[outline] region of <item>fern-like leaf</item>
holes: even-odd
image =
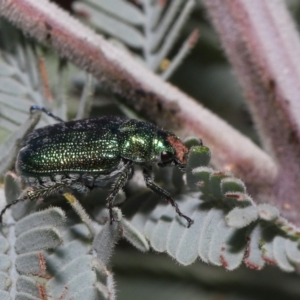
[[[68,299],[114,299],[115,295],[113,275],[107,269],[105,265],[99,258],[93,255],[93,251],[99,253],[99,245],[92,240],[88,228],[83,224],[65,224],[66,219],[63,211],[59,208],[48,208],[48,209],[28,215],[12,226],[14,221],[10,214],[6,215],[6,222],[11,226],[2,228],[0,264],[2,260],[2,269],[5,274],[7,284],[2,287],[2,294],[9,299],[39,299],[44,295],[50,298],[57,299],[64,297]],[[110,227],[109,241],[119,236],[119,229],[114,230]],[[112,253],[109,248],[102,257],[107,263]],[[105,232],[105,227],[96,235],[95,240],[99,240],[99,236]],[[102,253],[106,249],[105,245],[101,244]],[[8,187],[12,190],[12,183]]]
[[[142,8],[139,8],[133,4],[125,0],[102,1],[94,0],[78,0],[73,3],[73,8],[75,12],[91,25],[111,38],[116,39],[124,43],[121,47],[128,53],[129,49],[125,48],[124,44],[133,49],[137,49],[143,51],[142,60],[151,70],[161,74],[165,81],[170,77],[194,45],[198,35],[194,31],[170,61],[167,58],[174,45],[185,22],[193,9],[195,5],[194,0],[183,1],[179,0],[167,2],[147,0],[142,1]],[[131,54],[140,59],[133,51]]]
[[[43,89],[43,83],[40,79],[40,72],[36,49],[33,43],[26,41],[19,31],[13,28],[2,20],[0,23],[0,34],[1,38],[0,43],[0,111],[0,175],[4,175],[7,170],[11,169],[13,165],[20,146],[20,142],[36,125],[39,120],[39,113],[29,117],[29,108],[33,105],[37,105],[47,107],[48,105]],[[54,111],[60,111],[59,116],[66,118],[60,113],[64,112],[65,100],[61,97],[62,92],[57,93],[58,99],[55,103]],[[53,120],[43,115],[39,126],[53,123]],[[61,76],[64,69],[62,68],[60,73],[58,74],[59,82],[63,82]]]
[[[131,224],[140,230],[150,242],[151,247],[158,252],[166,252],[182,265],[189,265],[199,258],[204,262],[223,267],[229,270],[237,268],[243,261],[249,268],[262,269],[266,263],[275,264],[280,268],[286,271],[293,271],[300,258],[300,252],[298,245],[300,230],[280,216],[278,211],[275,207],[265,204],[256,205],[246,191],[246,187],[242,181],[233,177],[230,173],[216,171],[209,167],[202,165],[209,163],[210,153],[207,147],[201,146],[195,146],[191,149],[187,170],[187,184],[193,191],[182,192],[175,199],[182,211],[193,219],[194,223],[190,228],[186,228],[186,224],[176,214],[173,208],[169,205],[157,202],[157,197],[151,194],[142,196],[143,202],[135,207],[135,213],[130,200],[124,203],[122,208],[126,215],[127,208]]]

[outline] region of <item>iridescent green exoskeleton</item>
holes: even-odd
[[[142,166],[145,183],[153,191],[171,204],[179,215],[187,220],[189,228],[193,221],[181,212],[169,193],[157,185],[151,178],[151,166],[155,163],[162,167],[169,164],[174,164],[181,168],[185,167],[188,153],[188,149],[177,136],[170,132],[160,129],[150,123],[122,117],[104,117],[66,122],[53,115],[45,109],[35,106],[30,110],[40,110],[61,122],[56,124],[37,129],[30,133],[24,141],[16,162],[16,171],[25,185],[32,187],[25,198],[16,200],[9,204],[1,211],[0,218],[1,223],[3,214],[8,207],[22,200],[34,200],[60,191],[67,187],[84,193],[96,187],[104,187],[114,186],[107,199],[111,223],[114,219],[112,214],[113,202],[119,190],[123,188],[133,174],[135,163]]]

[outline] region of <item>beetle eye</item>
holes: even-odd
[[[173,158],[173,154],[170,152],[165,151],[161,152],[161,161],[164,162],[168,162]]]

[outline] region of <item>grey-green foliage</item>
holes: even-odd
[[[181,264],[188,265],[192,263],[198,258],[207,263],[224,267],[229,270],[235,269],[243,262],[251,268],[260,269],[267,263],[275,264],[284,271],[295,271],[295,265],[300,262],[300,251],[298,247],[300,230],[281,217],[276,207],[266,204],[256,205],[247,193],[246,188],[242,181],[234,177],[230,173],[216,171],[209,167],[204,165],[208,163],[210,156],[208,148],[201,146],[194,146],[190,152],[186,177],[187,185],[175,199],[178,203],[181,210],[193,219],[194,223],[190,228],[186,228],[185,223],[175,213],[172,207],[159,202],[154,208],[153,205],[157,200],[153,194],[142,195],[143,202],[134,203],[129,198],[124,204],[122,209],[125,214],[129,210],[128,217],[133,225],[141,231],[150,242],[151,247],[159,252],[166,252]],[[174,183],[174,178],[178,179],[178,175],[170,174],[168,181]],[[181,180],[175,186],[182,186]]]
[[[3,259],[1,263],[1,269],[3,273],[3,279],[1,287],[3,297],[6,299],[41,299],[43,294],[47,295],[50,299],[58,299],[63,296],[67,299],[114,299],[114,284],[112,275],[98,258],[91,254],[92,242],[89,238],[89,233],[87,229],[83,224],[65,225],[65,216],[63,212],[60,208],[51,208],[49,209],[35,213],[24,218],[13,227],[3,229],[2,240],[2,245],[6,245],[1,253]]]
[[[19,143],[25,135],[33,129],[39,120],[40,115],[36,114],[29,116],[29,108],[33,105],[37,105],[47,107],[51,105],[44,95],[43,84],[41,81],[41,76],[38,64],[37,52],[35,46],[23,37],[20,32],[0,19],[0,140],[1,144],[0,149],[0,176],[12,167],[19,148]],[[65,118],[64,99],[60,85],[57,85],[57,100],[53,109],[63,118]],[[53,123],[52,119],[43,116],[39,126]],[[62,82],[63,68],[58,73],[58,82]]]
[[[147,251],[149,247],[147,242],[140,232],[125,220],[119,210],[115,208],[115,217],[119,222],[101,224],[91,221],[92,225],[97,228],[95,236],[91,235],[90,228],[84,223],[75,223],[72,214],[65,217],[65,213],[59,207],[52,207],[23,217],[29,209],[30,203],[25,200],[22,206],[17,205],[13,207],[12,212],[5,213],[5,221],[8,226],[2,227],[1,244],[0,268],[3,273],[2,283],[0,286],[3,299],[40,299],[41,294],[46,294],[51,299],[57,299],[61,297],[65,299],[115,299],[115,286],[112,273],[108,270],[107,266],[113,252],[114,247],[121,235],[140,250]],[[5,182],[5,194],[8,202],[17,197],[21,192],[20,184],[14,173],[8,173]],[[12,215],[19,219],[16,223]]]
[[[20,44],[16,44],[15,53],[10,53],[9,50],[2,49],[0,56],[0,72],[1,112],[1,119],[0,126],[11,132],[19,127],[18,126],[26,121],[28,117],[28,107],[34,103],[36,104],[43,105],[42,96],[39,91],[39,83],[35,55],[31,46],[29,45],[23,46]]]
[[[17,130],[28,118],[28,109],[31,105],[48,106],[52,103],[47,102],[43,89],[43,83],[41,80],[41,74],[38,65],[38,57],[35,45],[23,37],[20,32],[1,20],[0,25],[0,31],[2,39],[0,41],[0,91],[1,95],[0,100],[1,107],[0,116],[0,126],[9,131]],[[57,101],[55,108],[60,116],[62,109],[64,104]],[[43,118],[41,125],[52,124],[51,119],[47,118]],[[6,35],[8,30],[9,36]],[[62,75],[58,73],[58,77]]]
[[[193,45],[196,39],[197,33],[195,32],[185,41],[167,66],[162,66],[163,60],[167,58],[174,45],[185,22],[188,18],[195,5],[195,0],[176,0],[163,3],[162,1],[144,0],[140,2],[141,8],[125,0],[78,0],[73,3],[73,10],[95,28],[114,40],[113,42],[127,52],[130,52],[129,48],[142,51],[141,57],[132,52],[135,57],[153,71],[160,73],[165,80],[168,79],[183,60]]]

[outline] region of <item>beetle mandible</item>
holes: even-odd
[[[41,106],[32,106],[29,111],[40,110],[61,123],[59,123],[34,130],[24,139],[16,161],[16,171],[25,185],[31,187],[24,198],[13,201],[0,212],[0,224],[6,210],[13,205],[23,200],[36,200],[42,197],[57,193],[68,187],[83,194],[96,187],[106,188],[112,185],[112,189],[106,200],[111,224],[114,220],[112,207],[115,197],[133,175],[135,164],[142,166],[144,179],[147,187],[160,196],[174,207],[177,214],[188,222],[188,228],[193,223],[192,219],[182,213],[170,194],[155,183],[151,176],[151,167],[155,163],[162,167],[170,164],[174,164],[181,169],[185,167],[189,150],[176,135],[171,132],[160,129],[151,123],[116,116],[87,119],[65,122]]]

